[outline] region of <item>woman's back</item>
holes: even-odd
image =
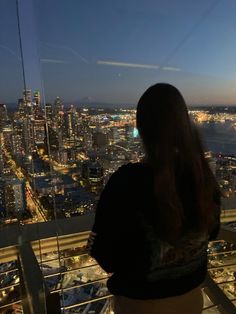
[[[112,175],[105,188],[98,203],[93,231],[94,240],[91,253],[106,271],[112,273],[107,285],[112,294],[129,298],[128,304],[124,305],[117,313],[125,313],[125,309],[133,306],[132,299],[152,299],[173,298],[180,295],[193,296],[195,289],[199,292],[199,286],[204,281],[207,271],[207,248],[208,240],[214,238],[218,233],[220,222],[220,194],[218,186],[204,155],[204,151],[197,130],[190,120],[185,102],[181,94],[175,87],[168,84],[162,83],[149,87],[139,100],[137,108],[137,127],[142,140],[145,153],[145,162],[126,165],[120,168]],[[185,302],[185,297],[181,298],[181,307]],[[117,304],[124,302],[120,299]],[[136,313],[148,313],[140,311]],[[146,303],[148,309],[150,304]]]
[[[103,192],[99,202],[93,231],[98,235],[92,249],[92,254],[108,272],[115,273],[108,281],[108,287],[112,293],[141,299],[165,297],[183,293],[193,288],[205,278],[206,272],[206,246],[210,235],[193,231],[182,235],[177,241],[175,245],[171,245],[159,238],[155,223],[158,212],[158,208],[155,197],[154,184],[154,173],[151,167],[145,163],[130,164],[121,167],[112,177]],[[191,183],[186,184],[186,193],[191,196]],[[192,201],[188,196],[189,205]],[[215,200],[215,205],[221,200]],[[216,221],[216,229],[219,223]]]

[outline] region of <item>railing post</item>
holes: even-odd
[[[24,242],[20,241],[19,246],[19,261],[20,277],[22,285],[22,291],[23,307],[24,313],[28,314],[47,314],[46,299],[46,291],[43,276],[32,248],[29,242]]]
[[[211,295],[213,300],[217,302],[216,303],[215,305],[221,306],[225,313],[230,314],[235,314],[236,312],[235,306],[234,305],[227,297],[220,288],[216,285],[214,281],[210,276],[209,274],[208,274],[205,281],[206,286],[209,290],[210,295]]]
[[[51,294],[49,292],[46,297],[46,303],[47,313],[50,314],[61,314],[60,298],[60,294],[59,293],[55,293]]]

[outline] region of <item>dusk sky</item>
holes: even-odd
[[[150,85],[159,82],[169,82],[180,88],[188,104],[236,104],[236,0],[230,0],[133,0],[105,1],[85,0],[19,0],[23,49],[27,88],[41,90],[43,85],[47,102],[52,102],[58,95],[65,102],[77,103],[83,101],[90,101],[117,104],[136,104],[143,91]],[[1,70],[0,103],[16,102],[22,96],[23,82],[16,13],[16,0],[0,0],[0,66]]]

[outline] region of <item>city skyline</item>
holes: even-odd
[[[59,97],[51,104],[47,103],[45,107],[41,107],[41,95],[39,91],[23,90],[21,98],[18,103],[18,107],[8,113],[8,106],[0,103],[0,184],[2,188],[0,195],[0,219],[3,224],[15,223],[17,219],[23,223],[33,223],[37,221],[47,221],[52,219],[87,214],[94,210],[95,200],[112,173],[125,163],[130,162],[136,163],[142,161],[145,154],[136,127],[136,110],[124,108],[114,109],[86,108],[66,107]],[[206,157],[211,165],[222,190],[226,197],[234,199],[236,191],[235,169],[236,161],[236,141],[235,137],[236,123],[236,107],[227,108],[223,107],[203,107],[201,108],[189,108],[189,115],[197,125],[205,147]],[[55,184],[55,191],[51,190]]]
[[[112,3],[108,1],[91,2],[70,1],[70,6],[63,1],[42,1],[34,0],[31,8],[25,5],[21,20],[33,20],[36,27],[28,31],[22,26],[24,46],[25,73],[30,77],[31,85],[26,88],[42,90],[38,86],[39,80],[43,82],[46,102],[52,102],[58,95],[66,102],[75,104],[84,101],[114,104],[136,104],[140,96],[149,85],[162,81],[174,84],[182,91],[188,105],[213,104],[236,105],[236,66],[234,60],[236,45],[233,39],[236,26],[234,15],[236,5],[234,1],[202,1],[196,2],[183,0],[176,3],[169,1],[135,1]],[[3,0],[0,5],[1,24],[0,59],[3,79],[0,89],[0,103],[14,103],[24,88],[21,63],[16,13],[16,2]],[[34,45],[38,47],[37,54]]]
[[[111,297],[106,287],[107,275],[88,254],[86,243],[100,193],[112,174],[124,164],[142,162],[145,155],[140,138],[135,131],[135,109],[122,109],[108,110],[68,107],[66,109],[59,97],[53,104],[48,104],[44,107],[40,106],[41,96],[39,91],[23,90],[17,109],[8,114],[7,106],[0,103],[0,225],[2,233],[1,241],[3,249],[1,263],[0,310],[13,306],[24,307],[23,298],[20,288],[22,281],[27,282],[36,266],[43,281],[52,293],[58,293],[58,308],[69,314],[71,309],[76,308],[83,312],[96,311],[96,313],[112,313],[108,298]],[[205,156],[219,184],[223,198],[221,203],[225,213],[221,221],[233,230],[235,223],[235,210],[236,190],[236,140],[235,136],[236,124],[236,108],[216,108],[189,109],[189,113],[201,131],[205,143],[209,144]],[[235,261],[235,244],[220,241],[209,244],[209,274],[230,300],[236,296],[234,268],[230,268]],[[19,249],[20,254],[29,261],[28,276],[22,278],[17,269],[23,265],[16,261],[16,251],[12,244],[19,246],[19,235],[28,241],[22,243],[33,249],[26,255]],[[11,243],[10,253],[7,247],[10,238]],[[119,194],[115,195],[114,200],[119,201]],[[29,253],[35,256],[33,262]],[[60,234],[56,233],[59,225]],[[40,246],[35,245],[39,239]],[[57,307],[54,301],[53,308]],[[65,234],[60,230],[66,230]]]

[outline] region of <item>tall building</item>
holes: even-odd
[[[83,147],[86,149],[91,149],[93,144],[93,138],[91,132],[89,130],[85,130],[84,128],[82,139],[83,137]]]
[[[118,128],[116,127],[112,127],[110,131],[110,134],[109,135],[111,143],[115,143],[119,141],[120,140],[120,136],[118,130]]]
[[[19,99],[18,101],[19,111],[20,117],[31,116],[33,115],[33,110],[32,101],[31,90],[24,90],[23,93],[23,99]]]
[[[45,148],[46,152],[48,150],[47,143],[48,141],[49,143],[51,152],[52,151],[57,151],[59,148],[58,131],[57,133],[50,125],[48,128],[48,134],[46,134],[45,143]]]
[[[97,148],[101,148],[106,146],[108,143],[108,141],[107,134],[102,133],[102,132],[99,131],[93,134],[93,146]]]
[[[33,104],[33,114],[35,119],[41,118],[43,114],[40,106],[40,93],[39,91],[35,91],[34,93]]]
[[[13,128],[12,141],[12,145],[11,149],[13,153],[17,158],[19,157],[23,157],[25,153],[24,145],[23,130],[23,122],[21,119],[17,119],[13,121]]]
[[[24,90],[23,93],[23,100],[27,103],[31,103],[32,99],[31,90]]]
[[[52,104],[48,103],[46,103],[45,108],[47,122],[50,124],[52,121],[53,115]]]
[[[77,122],[77,115],[76,108],[72,105],[66,113],[65,118],[65,130],[66,136],[70,138],[76,135],[77,128],[76,130]]]
[[[0,104],[0,129],[2,129],[6,124],[8,120],[7,110],[6,105],[2,104]]]
[[[3,143],[6,149],[7,148],[9,151],[11,148],[11,139],[13,132],[13,127],[10,123],[9,125],[4,126],[2,130],[3,136],[3,141],[4,141]]]
[[[4,142],[3,138],[3,134],[0,129],[0,178],[2,175],[4,167],[3,152],[3,140]]]
[[[33,132],[32,121],[30,117],[26,116],[23,120],[23,135],[24,147],[26,155],[31,155],[31,154],[34,149],[34,143]]]
[[[38,105],[40,106],[40,99],[41,101],[40,96],[40,92],[38,91],[34,91],[34,102]]]
[[[66,165],[68,162],[68,151],[64,149],[59,151],[58,152],[58,162],[63,165]]]
[[[90,160],[89,161],[85,161],[82,165],[82,177],[85,181],[90,187],[92,192],[99,193],[101,190],[103,186],[103,178],[104,180],[103,172],[103,168],[98,161],[94,161]]]
[[[23,180],[19,180],[19,179],[14,178],[12,179],[5,179],[4,186],[4,205],[7,215],[22,213],[26,208],[25,189],[25,183]]]
[[[19,98],[21,99],[18,99],[18,109],[19,117],[22,118],[24,117],[25,113],[25,103],[23,98]]]
[[[128,123],[125,127],[125,136],[127,140],[129,140],[133,137],[134,127],[132,125],[128,125]]]
[[[61,113],[64,113],[64,106],[60,98],[58,97],[57,96],[54,102],[54,111],[53,109],[55,116],[56,116]]]
[[[6,216],[5,201],[4,196],[5,192],[4,194],[4,182],[3,177],[2,179],[0,175],[0,219],[2,218],[3,220]]]
[[[34,143],[35,145],[44,144],[46,133],[45,124],[45,120],[43,119],[36,119],[32,120],[33,135]]]
[[[55,125],[58,130],[60,129],[63,134],[65,133],[65,116],[64,107],[62,102],[59,97],[57,97],[54,103],[53,114],[53,121]]]

